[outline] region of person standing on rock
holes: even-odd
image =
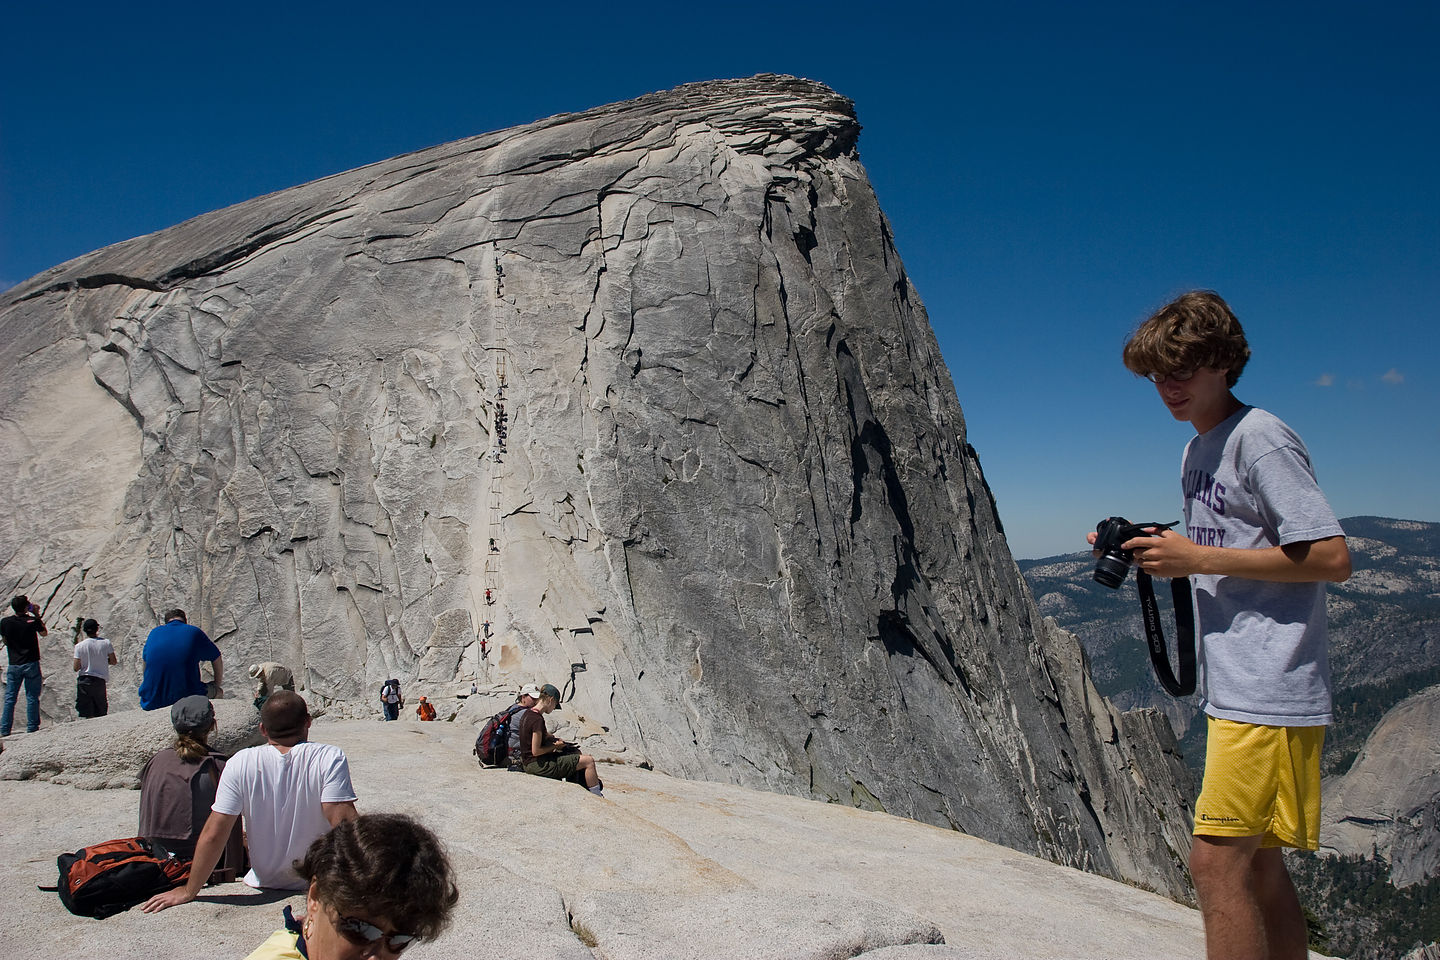
[[[1325,727],[1332,719],[1327,649],[1325,583],[1347,580],[1352,565],[1344,534],[1316,481],[1309,456],[1299,437],[1275,416],[1240,402],[1231,391],[1251,355],[1242,328],[1225,301],[1210,291],[1186,293],[1145,321],[1123,349],[1125,367],[1151,380],[1174,419],[1190,423],[1196,433],[1185,448],[1182,470],[1186,534],[1156,529],[1122,544],[1137,568],[1155,577],[1191,577],[1198,623],[1201,704],[1208,726],[1204,780],[1196,806],[1190,866],[1204,922],[1208,960],[1298,960],[1307,956],[1307,925],[1280,849],[1317,849],[1320,817],[1320,757]]]
[[[27,713],[27,732],[36,732],[40,724],[39,699],[43,682],[40,664],[39,637],[48,635],[48,631],[39,614],[38,608],[24,595],[13,597],[11,604],[13,614],[0,619],[0,637],[6,646],[9,660],[3,702],[3,712],[0,716],[0,736],[10,736],[15,706],[22,684],[25,690]]]
[[[108,639],[99,636],[99,623],[93,619],[85,619],[82,626],[85,638],[76,644],[73,651],[73,670],[77,673],[76,694],[76,710],[80,718],[102,717],[108,714],[107,687],[109,668],[118,663],[112,644]]]
[[[215,800],[196,846],[188,884],[152,897],[141,908],[149,914],[194,900],[209,877],[238,818],[244,816],[251,868],[243,881],[253,887],[284,890],[305,889],[306,883],[292,867],[314,840],[339,823],[358,817],[347,757],[337,746],[308,742],[307,737],[312,722],[305,700],[294,692],[281,690],[271,695],[261,710],[261,730],[267,744],[238,751],[225,765],[217,787]]]
[[[538,700],[534,706],[522,713],[519,725],[519,741],[521,749],[521,762],[525,773],[555,779],[566,780],[578,774],[583,777],[585,788],[598,796],[604,796],[593,757],[580,753],[576,747],[549,734],[544,717],[559,708],[560,691],[553,685],[547,683],[540,688]]]
[[[382,686],[380,697],[384,714],[384,720],[389,721],[398,720],[399,712],[404,705],[404,701],[397,678],[390,678]]]
[[[183,609],[175,608],[166,612],[163,624],[152,629],[147,637],[143,651],[143,674],[138,693],[142,708],[148,710],[167,708],[185,696],[199,695],[219,700],[222,696],[223,659],[219,650],[202,629],[189,624]],[[202,661],[211,661],[214,679],[212,693],[200,676],[199,665]]]

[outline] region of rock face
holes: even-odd
[[[1325,780],[1321,838],[1325,852],[1366,857],[1377,856],[1389,862],[1393,884],[1402,887],[1440,875],[1440,685],[1411,696],[1384,715],[1346,775]]]
[[[701,84],[436,147],[240,204],[61,265],[0,296],[0,373],[9,390],[0,435],[8,511],[0,519],[0,584],[41,600],[52,623],[95,615],[118,648],[111,703],[133,697],[145,631],[174,603],[210,632],[232,665],[271,659],[290,665],[313,697],[371,705],[384,677],[401,676],[412,695],[452,683],[554,681],[593,742],[677,776],[726,781],[914,817],[1184,896],[1187,807],[1167,727],[1154,715],[1121,718],[1092,688],[1075,638],[1043,623],[1007,549],[947,371],[855,150],[859,127],[850,102],[808,80],[763,77]],[[66,716],[69,696],[62,682],[46,689],[47,715]],[[51,637],[46,673],[61,675],[69,646]]]

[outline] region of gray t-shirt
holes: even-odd
[[[1259,725],[1313,726],[1331,723],[1331,710],[1324,582],[1280,583],[1211,575],[1191,576],[1198,626],[1199,689],[1202,709],[1211,716]],[[1316,481],[1308,454],[1300,438],[1277,417],[1248,405],[1208,432],[1191,439],[1183,456],[1182,483],[1188,537],[1199,545],[1255,549],[1344,535]]]

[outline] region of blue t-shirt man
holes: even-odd
[[[144,671],[138,694],[142,708],[148,710],[167,708],[184,697],[194,695],[208,696],[207,686],[200,676],[199,665],[203,660],[212,662],[217,697],[221,696],[223,663],[220,651],[202,630],[188,624],[184,610],[174,609],[166,613],[166,622],[150,631],[143,649]]]

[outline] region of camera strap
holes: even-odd
[[[1162,686],[1173,696],[1180,697],[1191,695],[1196,687],[1196,652],[1192,595],[1188,577],[1179,577],[1171,579],[1171,590],[1176,622],[1179,674],[1178,681],[1171,667],[1158,608],[1155,598],[1151,576],[1137,568],[1136,579],[1140,596],[1147,643],[1154,671]]]

